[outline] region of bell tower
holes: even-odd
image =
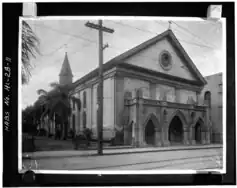
[[[62,66],[59,76],[59,84],[64,85],[73,83],[72,82],[72,80],[73,76],[69,61],[68,58],[67,53],[66,51],[65,56]]]

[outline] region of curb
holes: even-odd
[[[134,151],[114,152],[108,153],[104,153],[102,156],[115,155],[131,154],[140,153],[157,152],[177,151],[191,150],[204,149],[210,149],[219,148],[223,148],[223,146],[219,145],[219,146],[201,147],[195,147],[189,148],[191,147],[176,148],[172,148],[156,149],[152,150]],[[77,157],[75,156],[82,157],[93,157],[100,156],[96,153],[91,153],[93,154],[76,154],[66,155],[60,156],[61,155],[46,156],[33,156],[29,158],[38,159],[42,159],[59,158],[63,158],[68,157],[66,158],[73,157]],[[88,151],[88,152],[93,150],[85,150]],[[105,149],[108,150],[110,149]],[[32,155],[34,155],[33,153]],[[23,156],[22,158],[24,158]]]

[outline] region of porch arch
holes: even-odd
[[[146,119],[143,125],[144,130],[143,133],[144,142],[149,145],[153,145],[158,144],[156,143],[158,138],[157,137],[157,132],[161,132],[161,127],[158,119],[155,114],[151,113]]]
[[[153,113],[151,113],[151,115],[150,113],[144,122],[143,125],[144,130],[146,127],[148,122],[151,120],[154,125],[154,127],[160,131],[161,131],[160,121],[158,120],[157,116]]]
[[[168,123],[168,127],[175,116],[179,117],[179,118],[181,121],[184,127],[188,126],[187,125],[187,121],[185,116],[182,111],[178,110],[176,110],[171,116],[169,119]]]
[[[201,144],[205,138],[202,132],[203,132],[203,129],[205,129],[204,120],[200,117],[198,117],[192,127],[192,131],[193,131],[192,135],[192,139],[196,142],[194,143],[198,143]]]
[[[182,144],[187,142],[187,132],[185,132],[186,129],[188,124],[185,116],[182,111],[178,110],[176,110],[171,116],[169,119],[168,124],[167,130],[168,138],[167,138],[171,145],[179,144],[177,145]]]

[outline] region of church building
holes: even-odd
[[[113,139],[115,144],[124,145],[132,145],[137,147],[141,147],[149,145],[158,146],[181,145],[208,144],[210,143],[211,128],[209,108],[205,100],[200,100],[201,93],[204,87],[207,83],[206,81],[179,42],[172,31],[170,29],[157,36],[141,44],[103,64],[104,87],[103,92],[104,97],[103,102],[103,135],[105,140]],[[78,110],[76,105],[72,103],[72,109],[73,111],[70,122],[70,128],[78,132],[87,127],[93,131],[93,136],[97,137],[97,111],[98,107],[97,90],[99,80],[98,73],[98,68],[92,71],[76,81],[72,83],[72,73],[67,55],[66,55],[60,75],[60,83],[69,84],[73,85],[72,95],[80,99],[82,103],[81,110]]]

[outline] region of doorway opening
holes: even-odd
[[[183,140],[183,127],[182,122],[178,116],[175,116],[172,120],[169,126],[169,130],[168,134],[170,143],[173,145],[178,145],[182,144]]]
[[[195,139],[196,143],[201,143],[201,123],[198,121],[195,126],[194,131],[195,129]]]
[[[147,123],[145,130],[145,140],[148,145],[154,145],[155,143],[155,127],[152,121],[153,120],[149,120]]]

